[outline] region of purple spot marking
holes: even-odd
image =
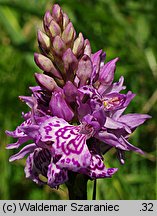
[[[65,163],[65,159],[63,159],[60,161],[63,165]]]
[[[75,166],[80,167],[80,165],[78,161],[76,161],[73,157],[72,159],[73,165],[77,165]]]
[[[66,158],[66,163],[69,164],[70,162],[70,158]]]
[[[52,139],[52,136],[47,135],[46,134],[45,139]]]
[[[49,126],[45,126],[44,128],[47,135],[48,135],[51,130],[52,132],[52,128]]]
[[[109,168],[107,171],[108,174],[111,175],[113,174],[114,169],[113,168]]]
[[[52,126],[56,127],[60,127],[60,124],[55,124]]]

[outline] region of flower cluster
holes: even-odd
[[[123,114],[123,113],[135,95],[130,91],[126,94],[119,93],[126,87],[122,85],[125,78],[121,77],[118,82],[113,83],[118,57],[104,64],[106,54],[101,50],[93,54],[88,40],[83,37],[82,33],[79,33],[78,38],[72,24],[68,17],[62,10],[59,5],[55,4],[50,12],[46,12],[43,22],[45,32],[38,30],[38,41],[41,54],[35,53],[34,58],[36,63],[43,73],[36,73],[35,76],[38,86],[30,87],[32,94],[31,96],[20,96],[20,99],[26,103],[30,108],[29,113],[21,113],[25,121],[13,131],[6,131],[7,135],[17,138],[17,142],[8,145],[6,149],[13,149],[18,148],[26,142],[31,141],[31,143],[26,145],[16,154],[10,157],[10,161],[22,159],[26,155],[28,155],[25,169],[26,177],[30,178],[35,182],[39,184],[47,184],[51,187],[56,187],[69,180],[69,171],[87,175],[91,179],[111,177],[117,170],[117,168],[106,168],[103,161],[103,155],[112,148],[116,149],[118,154],[118,158],[123,165],[124,163],[124,152],[131,150],[140,153],[144,153],[139,149],[128,142],[129,135],[150,116],[143,114]]]

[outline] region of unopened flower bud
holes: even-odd
[[[44,16],[43,23],[45,31],[48,32],[48,27],[52,19],[53,19],[50,12],[48,11],[47,11]]]
[[[70,21],[66,13],[63,13],[63,29],[65,29],[69,23]]]
[[[91,54],[91,48],[90,43],[88,39],[85,40],[84,54],[89,56],[90,58]]]
[[[60,72],[56,69],[54,65],[50,59],[41,54],[35,53],[34,55],[34,59],[36,63],[39,67],[39,68],[48,73],[51,75],[52,75],[60,79],[62,79]]]
[[[62,24],[63,14],[63,13],[59,5],[57,4],[55,4],[52,9],[52,16],[56,22],[60,25]]]
[[[73,26],[71,22],[70,22],[65,29],[62,34],[62,40],[67,44],[69,44],[74,41],[74,40],[76,33]]]
[[[64,68],[66,72],[66,80],[71,80],[71,82],[74,77],[74,72],[76,69],[78,65],[78,61],[77,59],[70,48],[64,53],[63,57],[64,67]]]
[[[41,54],[35,53],[34,55],[34,59],[36,63],[39,67],[41,69],[48,72],[49,71],[51,70],[52,64],[51,60],[43,55]]]
[[[39,30],[38,31],[38,40],[39,46],[42,50],[49,51],[50,49],[50,39],[46,34]]]
[[[38,84],[43,88],[50,92],[52,92],[55,88],[55,90],[59,89],[59,88],[56,83],[54,79],[51,77],[44,74],[41,74],[35,73],[35,78]]]
[[[51,38],[55,38],[54,37],[61,34],[61,30],[59,25],[53,20],[52,19],[48,27],[49,33]]]
[[[57,35],[54,39],[53,43],[53,47],[54,51],[57,55],[62,56],[62,55],[66,49],[66,46],[62,39],[58,36]]]
[[[73,52],[77,57],[83,52],[84,40],[82,33],[81,34],[80,32],[78,37],[74,42],[73,48]]]
[[[80,86],[86,85],[89,78],[90,78],[92,71],[92,64],[91,60],[88,55],[84,55],[79,62],[78,67],[78,69],[76,73],[78,77],[80,80]]]

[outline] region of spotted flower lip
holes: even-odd
[[[98,153],[93,153],[92,149],[88,148],[86,141],[88,139],[92,136],[94,128],[89,130],[88,123],[76,126],[71,125],[61,118],[48,116],[42,121],[37,121],[41,124],[37,125],[34,125],[34,130],[32,134],[32,125],[24,124],[26,126],[20,126],[20,132],[18,127],[19,137],[17,133],[16,137],[20,139],[21,131],[23,131],[30,138],[34,139],[34,143],[28,145],[24,147],[16,154],[10,157],[10,162],[17,160],[22,159],[25,155],[30,154],[27,159],[26,168],[25,167],[26,177],[31,177],[34,182],[41,184],[46,184],[40,179],[40,175],[44,176],[48,179],[46,183],[52,187],[55,187],[62,183],[66,182],[68,178],[68,171],[79,172],[87,175],[91,178],[99,178],[110,177],[118,170],[113,168],[108,170],[103,163],[103,159]],[[35,134],[37,134],[41,138],[37,140]],[[14,144],[11,144],[13,149],[15,148]],[[57,184],[57,178],[61,180]]]
[[[39,46],[41,53],[34,53],[34,59],[35,63],[44,73],[35,73],[35,79],[38,85],[30,88],[31,92],[31,96],[19,96],[20,100],[26,103],[30,110],[28,113],[22,113],[24,122],[13,131],[6,131],[7,135],[17,139],[15,143],[8,144],[6,149],[22,149],[17,153],[9,158],[10,162],[21,159],[27,155],[25,170],[26,177],[31,179],[38,184],[46,184],[53,188],[58,188],[60,184],[66,183],[70,178],[69,173],[72,172],[84,175],[91,179],[112,177],[117,171],[117,168],[105,168],[103,155],[112,148],[116,149],[118,159],[122,165],[125,163],[125,151],[134,151],[143,155],[144,152],[137,147],[132,145],[128,140],[130,136],[138,126],[142,124],[151,117],[146,114],[139,114],[135,113],[123,114],[132,100],[136,96],[130,90],[126,93],[120,93],[125,89],[123,76],[121,76],[117,82],[114,82],[114,76],[119,58],[115,58],[106,63],[106,53],[100,50],[95,53],[92,52],[89,40],[84,38],[82,32],[77,35],[73,25],[65,12],[63,12],[59,5],[55,4],[50,11],[46,11],[43,21],[44,30],[39,30],[37,36]]]

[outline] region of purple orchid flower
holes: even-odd
[[[135,95],[130,91],[125,94],[120,92],[126,88],[123,86],[124,78],[121,76],[118,82],[113,82],[118,57],[104,64],[106,54],[101,50],[93,54],[92,53],[89,40],[84,38],[81,32],[77,38],[75,30],[67,15],[62,10],[59,5],[54,4],[51,12],[46,12],[43,23],[45,32],[38,31],[38,41],[41,54],[35,54],[34,59],[39,68],[45,73],[41,74],[35,73],[35,78],[39,86],[31,87],[32,96],[20,96],[20,99],[26,103],[30,109],[29,113],[23,114],[24,122],[12,132],[6,131],[7,135],[12,137],[17,138],[17,142],[8,145],[6,149],[13,149],[21,147],[24,143],[30,141],[30,144],[25,145],[18,153],[10,157],[10,161],[18,160],[28,155],[25,169],[26,177],[30,178],[35,182],[39,184],[47,184],[51,187],[57,188],[61,184],[68,182],[70,177],[69,173],[81,174],[91,179],[111,177],[117,170],[117,168],[105,168],[103,155],[113,147],[117,150],[119,162],[124,165],[124,155],[125,151],[134,151],[143,154],[143,151],[129,143],[128,139],[132,133],[137,127],[145,122],[151,116],[144,114],[122,114],[124,112]]]
[[[144,123],[146,119],[152,118],[148,115],[144,114],[133,114],[121,115],[125,110],[135,95],[130,91],[126,94],[120,94],[119,92],[126,88],[123,85],[124,78],[122,76],[118,83],[113,83],[115,69],[116,67],[115,63],[117,62],[118,58],[115,59],[105,64],[104,64],[103,60],[106,55],[100,51],[92,55],[92,60],[94,71],[91,76],[91,80],[90,85],[86,85],[79,88],[79,91],[85,95],[86,95],[86,107],[88,103],[88,108],[89,108],[88,112],[93,113],[97,110],[98,111],[102,111],[101,117],[105,119],[105,121],[101,128],[94,136],[100,141],[104,141],[106,147],[106,144],[112,146],[109,148],[104,147],[105,150],[102,151],[103,155],[108,148],[108,151],[111,147],[115,147],[118,151],[118,153],[123,151],[127,151],[131,150],[143,154],[143,151],[136,147],[130,144],[127,140],[134,130],[140,125]],[[78,109],[78,114],[82,119],[82,111],[84,114],[84,109]],[[85,106],[83,101],[79,101],[79,106],[83,108]],[[123,154],[123,158],[120,158],[120,163],[122,160],[124,164],[124,152]]]
[[[22,148],[20,152],[10,157],[10,161],[22,159],[25,155],[30,154],[27,160],[25,171],[26,173],[26,177],[30,177],[34,181],[39,184],[44,183],[40,178],[41,174],[48,179],[47,184],[52,187],[55,187],[67,181],[68,179],[68,171],[71,171],[81,173],[88,175],[91,179],[95,178],[99,178],[110,177],[118,170],[114,168],[111,168],[108,169],[104,166],[103,159],[97,152],[93,152],[93,149],[89,146],[88,148],[86,141],[92,136],[95,131],[94,126],[92,127],[88,123],[84,121],[81,125],[75,126],[71,125],[61,118],[48,116],[44,117],[36,117],[36,125],[30,124],[30,120],[21,124],[14,132],[6,132],[10,135],[15,137],[19,139],[18,143],[23,144],[20,138],[25,136],[26,140],[31,139],[35,142]],[[10,149],[20,147],[15,144],[11,144],[6,148]],[[61,180],[59,183],[53,176],[59,176]]]

